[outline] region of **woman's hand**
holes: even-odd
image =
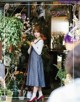
[[[34,42],[35,44],[37,41],[37,39],[35,39]]]
[[[27,41],[28,45],[31,46],[36,43],[37,40],[35,38],[35,40],[31,42],[29,41]]]
[[[35,42],[31,42],[31,45],[35,44],[33,43]]]

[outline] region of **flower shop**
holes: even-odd
[[[64,81],[66,77],[66,73],[64,69],[64,61],[68,51],[72,50],[76,45],[80,43],[80,20],[80,4],[79,0],[78,3],[76,0],[72,1],[67,0],[67,2],[65,1],[60,0],[50,1],[44,1],[44,2],[40,0],[30,1],[23,0],[23,2],[20,0],[16,0],[12,1],[8,0],[7,1],[3,0],[3,2],[0,1],[0,67],[2,68],[0,72],[0,79],[1,85],[0,92],[0,96],[2,95],[11,94],[13,98],[17,97],[21,98],[21,96],[23,96],[22,98],[26,97],[28,89],[26,85],[26,81],[28,66],[28,57],[29,59],[28,50],[29,46],[28,41],[30,41],[34,40],[34,36],[33,34],[35,26],[36,25],[41,27],[42,33],[42,38],[44,41],[44,47],[42,52],[42,56],[44,65],[44,70],[46,86],[43,90],[44,90],[45,95],[50,93],[48,92],[50,89],[50,92],[54,89],[60,86],[65,84]],[[2,77],[2,73],[4,74]]]

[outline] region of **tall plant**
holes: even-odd
[[[20,20],[20,19],[13,17],[1,17],[0,20],[0,33],[1,41],[4,42],[4,48],[6,49],[10,47],[10,45],[17,46],[19,44],[21,37],[21,33],[23,28],[23,24]]]

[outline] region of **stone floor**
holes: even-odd
[[[43,92],[45,99],[44,97],[44,102],[46,102],[52,90],[53,89],[46,89],[48,90],[43,90]],[[23,100],[21,100],[18,98],[14,98],[13,97],[12,102],[27,102],[26,96]],[[40,100],[40,102],[41,102],[41,101]]]
[[[43,92],[45,99],[44,97],[44,102],[47,102],[47,100],[52,90],[50,89],[46,89],[48,90],[44,90]],[[28,101],[26,97],[22,100],[21,100],[18,98],[14,98],[13,97],[12,102],[27,102]],[[41,102],[40,100],[39,102]]]
[[[20,100],[17,98],[13,99],[12,98],[12,102],[27,102],[27,101],[26,97],[24,100]],[[44,102],[47,102],[48,97],[45,97]],[[40,100],[40,102],[41,102],[41,101]]]

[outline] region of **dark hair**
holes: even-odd
[[[73,50],[69,52],[66,58],[65,63],[65,68],[67,73],[71,74],[71,76],[75,78],[79,78],[80,76],[80,45],[77,45]]]

